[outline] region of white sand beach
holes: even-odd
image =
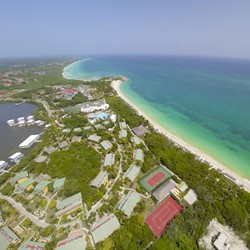
[[[250,182],[237,174],[230,169],[215,160],[203,152],[189,144],[184,141],[168,131],[164,128],[158,124],[147,114],[139,108],[125,96],[122,92],[119,85],[127,83],[125,83],[119,80],[114,80],[116,81],[112,81],[112,86],[116,91],[119,96],[135,109],[138,113],[139,114],[145,117],[157,131],[163,134],[171,140],[177,145],[191,152],[197,156],[200,159],[207,162],[208,163],[213,167],[219,171],[223,172],[224,174],[228,175],[229,179],[235,178],[234,182],[243,187],[244,187],[246,191],[250,192]]]

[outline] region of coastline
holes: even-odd
[[[250,192],[250,182],[233,171],[221,163],[220,163],[200,150],[189,144],[167,130],[158,124],[147,114],[143,111],[125,96],[123,92],[121,91],[120,87],[122,83],[125,83],[120,80],[116,80],[112,81],[111,85],[120,97],[137,111],[139,115],[141,115],[149,121],[153,127],[172,141],[178,146],[183,148],[191,152],[195,155],[200,159],[207,162],[208,163],[214,168],[219,171],[234,178],[235,178],[235,183],[244,187],[246,191]]]
[[[68,80],[76,80],[73,78],[67,77],[65,74],[65,72],[67,69],[72,67],[76,64],[80,62],[85,61],[92,60],[89,58],[85,58],[87,59],[83,59],[75,61],[72,63],[71,63],[65,67],[64,66],[62,74],[63,78],[64,78]]]

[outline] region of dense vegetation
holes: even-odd
[[[92,148],[83,143],[84,144],[75,143],[70,146],[68,150],[64,151],[58,151],[52,154],[50,161],[44,171],[49,174],[53,178],[59,178],[66,177],[66,181],[64,186],[63,193],[67,197],[75,194],[78,192],[82,192],[83,201],[88,205],[97,200],[101,198],[103,194],[101,190],[97,191],[89,185],[90,181],[99,173],[100,169],[100,155]]]

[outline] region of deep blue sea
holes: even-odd
[[[155,56],[107,56],[103,57],[92,57],[86,60],[79,61],[64,69],[65,77],[76,79],[91,80],[106,76],[124,75],[131,80],[127,83],[122,84],[121,89],[129,99],[152,117],[158,123],[174,134],[230,168],[244,177],[250,179],[250,61],[243,60],[181,57]]]

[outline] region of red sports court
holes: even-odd
[[[176,216],[181,213],[182,209],[183,209],[181,205],[175,201],[172,197],[169,197],[168,199],[157,208],[156,208],[154,212],[147,217],[145,221],[148,225],[153,233],[158,237],[165,231],[167,226],[172,219]]]
[[[154,176],[147,180],[147,183],[152,187],[156,186],[159,182],[162,182],[160,181],[166,177],[166,175],[161,171],[157,173],[154,175]]]

